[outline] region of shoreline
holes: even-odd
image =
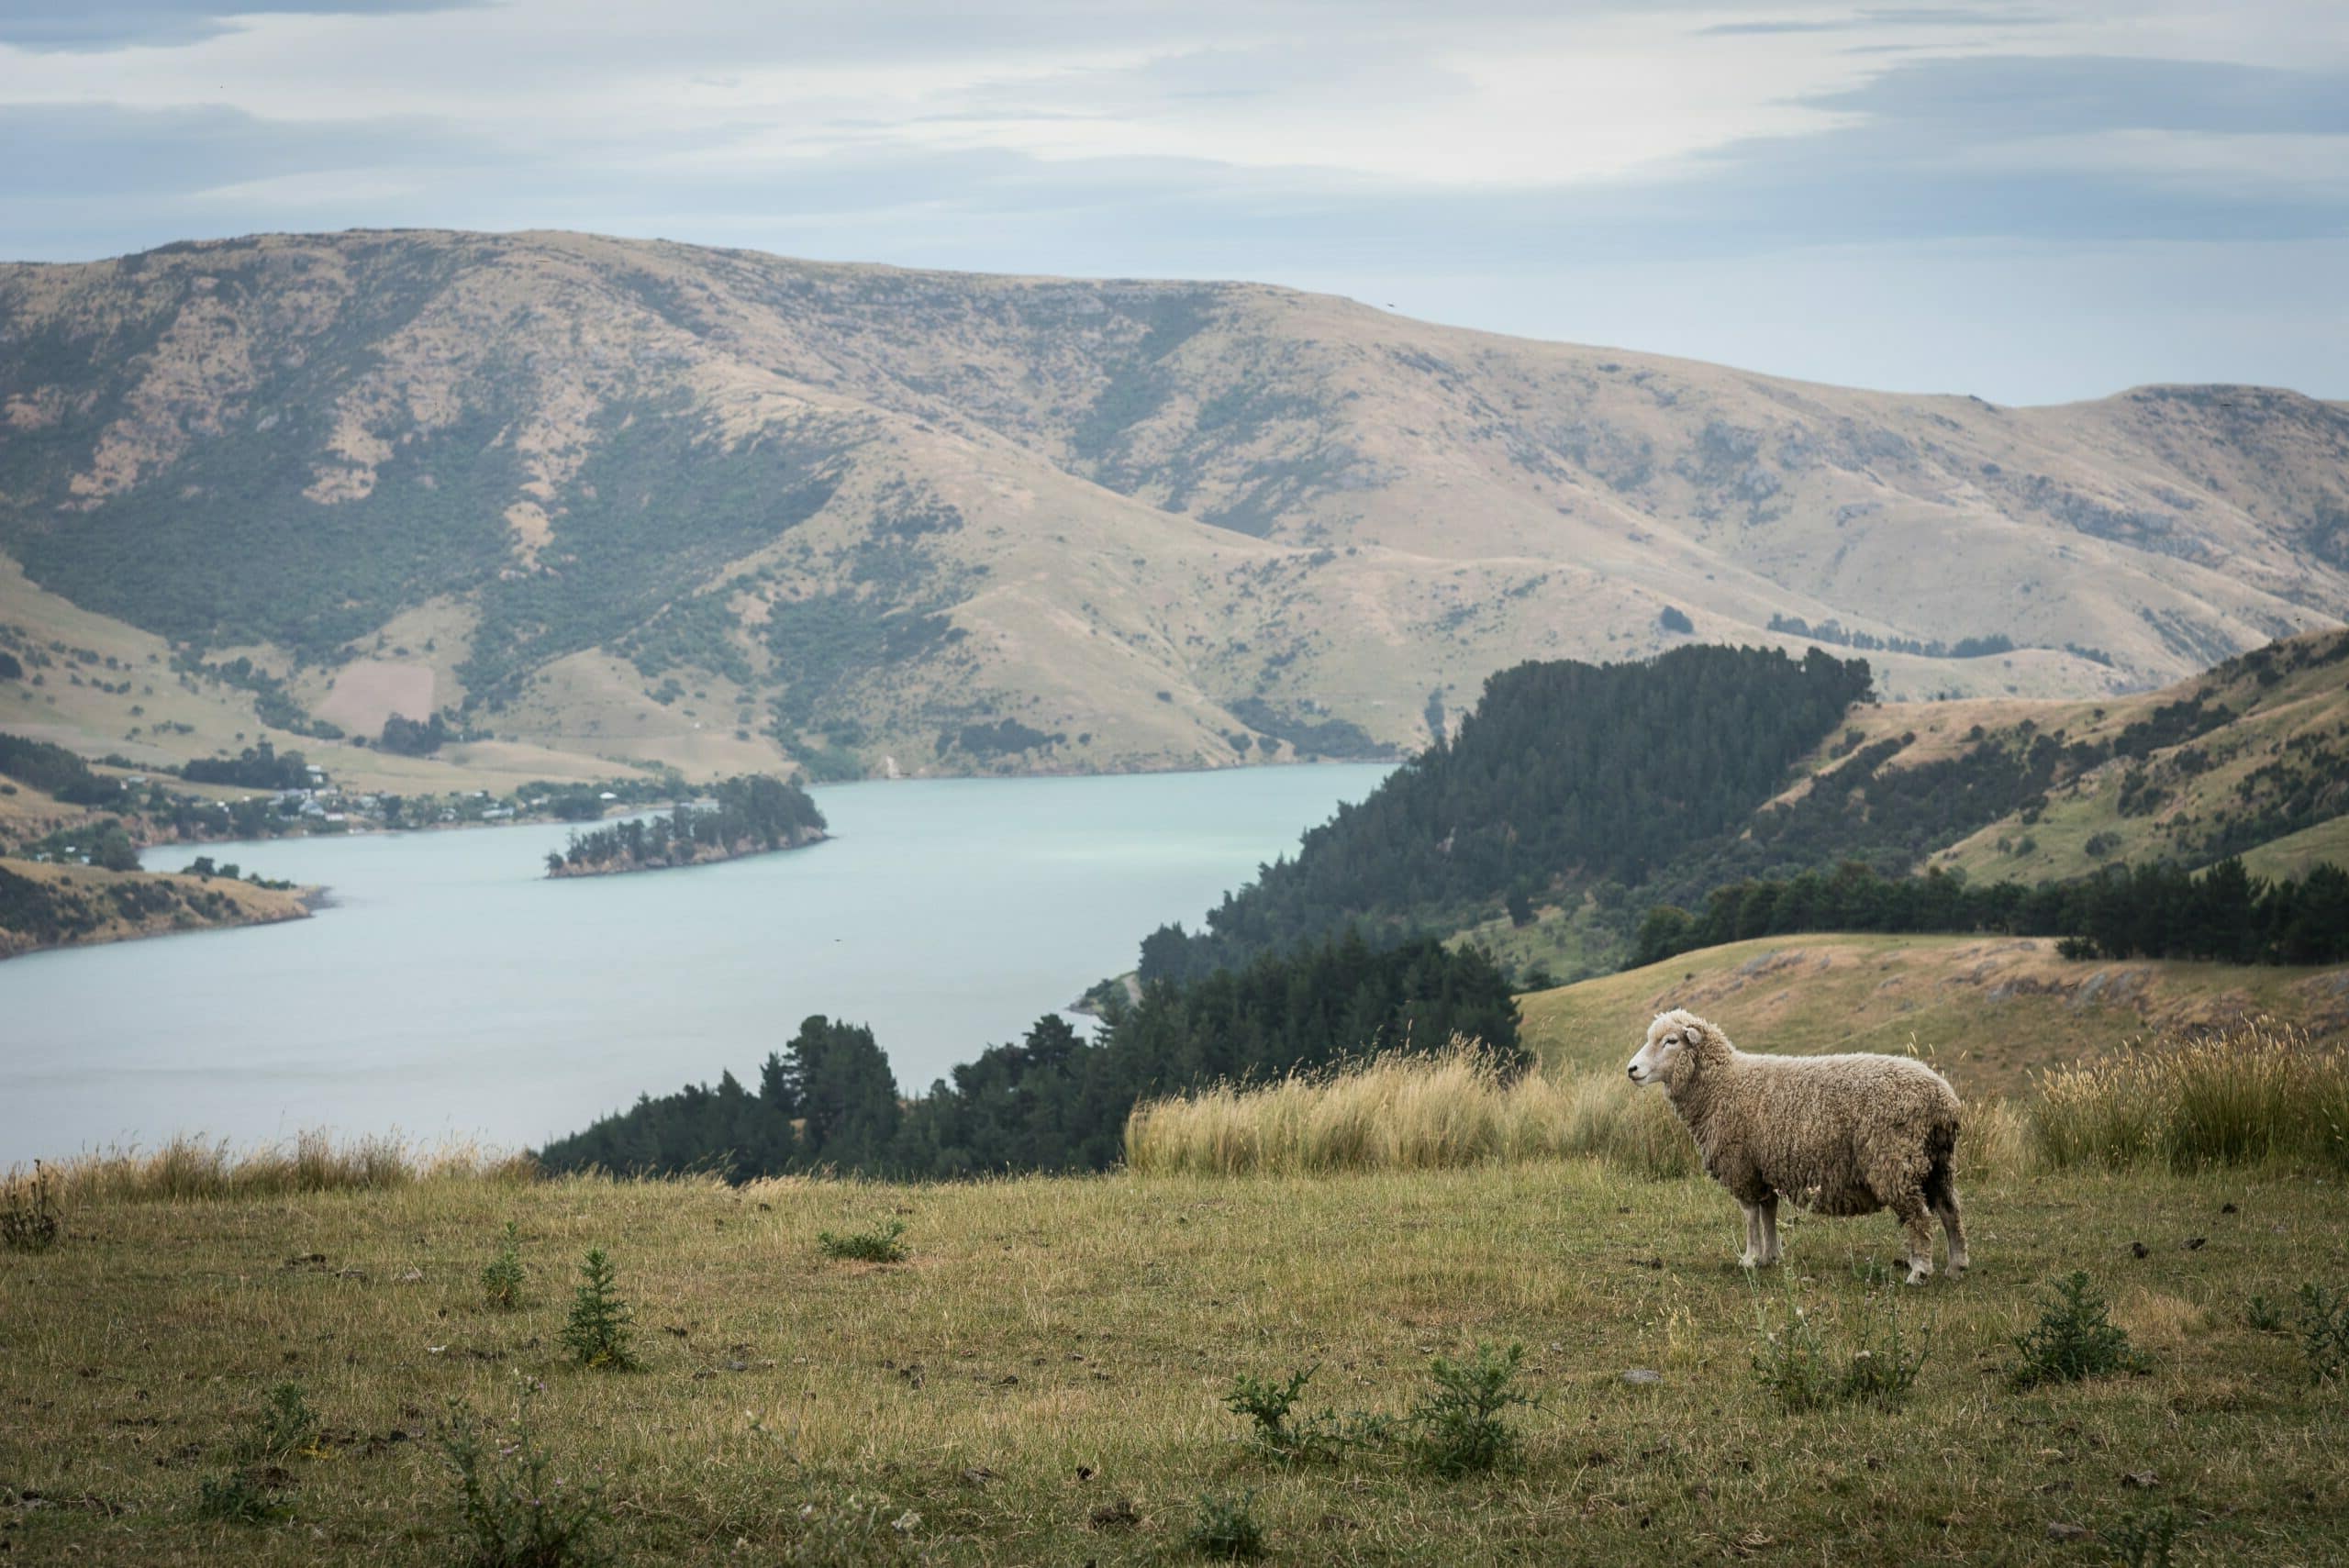
[[[0,928],[0,962],[48,953],[178,936],[276,925],[306,919],[333,904],[329,890],[322,884],[273,888],[221,877],[195,877],[182,872],[123,871],[0,858],[0,872],[48,890],[52,899],[75,905],[79,915],[95,914],[88,902],[130,885],[157,888],[171,894],[173,908],[142,915],[122,911],[119,904],[95,927],[53,940],[22,940],[14,929]],[[209,893],[228,899],[235,912],[226,916],[207,914],[192,906],[190,893]]]

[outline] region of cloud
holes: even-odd
[[[2349,227],[2349,31],[2292,0],[2216,15],[2177,0],[2129,0],[2128,14],[2086,4],[1883,8],[1465,0],[1440,10],[1403,0],[1204,0],[1181,7],[1019,0],[988,9],[923,0],[784,12],[709,0],[590,7],[531,0],[440,11],[317,0],[303,15],[154,2],[83,10],[39,0],[0,15],[0,43],[83,18],[108,53],[0,51],[0,144],[35,153],[0,161],[0,243],[28,256],[91,256],[198,235],[346,227],[573,228],[847,259],[1023,272],[1375,281],[1364,286],[1441,317],[1546,332],[1564,318],[1538,307],[1553,281],[1671,275],[1695,299],[1753,301],[1752,279],[1794,275],[1792,258],[1832,255],[1852,295],[1873,254],[1887,270],[1876,300],[1932,299],[1970,265],[1990,289],[2018,247],[2069,287],[2072,254],[2123,269],[2133,248],[2198,245],[2262,279],[2283,247],[2331,249]],[[1675,314],[1649,288],[1627,291],[1655,325],[1607,316],[1610,334],[1701,354],[1686,324],[1707,323],[1730,345],[1764,341],[1699,304]],[[2311,295],[2296,283],[2242,339],[2273,347]],[[1788,310],[1832,333],[1832,291],[1777,289]],[[2085,356],[2113,351],[2123,331],[2082,336],[2044,322],[2046,339]],[[1923,353],[1933,327],[1877,338]],[[2146,316],[2138,340],[2169,342],[2168,322]],[[1927,361],[1899,384],[1943,384]]]
[[[481,4],[486,0],[13,0],[0,10],[0,42],[33,51],[103,51],[136,47],[175,47],[195,43],[230,31],[234,17],[260,15],[390,15],[444,11]]]
[[[2180,130],[2224,134],[2294,133],[2349,134],[2349,70],[2299,70],[2210,61],[2113,56],[1998,54],[1919,61],[1894,65],[1856,86],[1813,95],[1807,101],[1816,108],[1860,113],[1885,124],[1927,127],[1976,139],[2005,139],[2118,129]]]
[[[2043,26],[2054,20],[2044,13],[1979,8],[1917,7],[1869,9],[1835,17],[1813,18],[1757,19],[1715,23],[1696,30],[1698,37],[1761,36],[1899,29],[1947,29]]]
[[[42,199],[195,198],[215,188],[297,174],[364,171],[422,155],[437,161],[458,160],[479,150],[453,128],[402,120],[308,123],[296,137],[281,127],[232,108],[201,107],[157,111],[127,110],[106,105],[0,105],[0,144],[41,150],[41,156],[0,161],[0,213]]]

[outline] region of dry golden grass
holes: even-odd
[[[1650,1016],[1671,1006],[1687,1006],[1720,1025],[1742,1049],[1769,1052],[1884,1051],[1916,1054],[1944,1073],[1968,1099],[2027,1096],[2043,1069],[2112,1052],[2133,1036],[2199,1034],[2263,1015],[2299,1019],[2318,1034],[2349,1033],[2349,966],[2318,968],[2158,961],[2065,961],[2047,938],[1823,933],[1765,938],[1724,945],[1523,997],[1524,1037],[1547,1067],[1620,1074]]]
[[[2349,1171],[2349,1051],[2337,1042],[2314,1041],[2304,1029],[2261,1018],[2198,1039],[2139,1043],[2121,1054],[2042,1073],[2028,1112],[2032,1149],[2052,1167],[2094,1163],[2118,1169],[2155,1162],[2181,1170],[2204,1166],[2272,1163]]]
[[[1137,1106],[1125,1129],[1128,1165],[1140,1174],[1245,1175],[1433,1170],[1589,1157],[1629,1174],[1658,1178],[1687,1176],[1698,1169],[1692,1142],[1660,1093],[1641,1091],[1620,1075],[1537,1071],[1509,1078],[1474,1042],[1455,1041],[1451,1050],[1432,1055],[1385,1054],[1327,1074],[1296,1074],[1268,1085],[1222,1084]],[[1959,1158],[1965,1174],[2023,1173],[2031,1161],[2025,1113],[2005,1101],[1969,1103]]]
[[[1642,1174],[1678,1175],[1695,1169],[1689,1141],[1658,1095],[1639,1096],[1626,1081],[1587,1076],[1563,1080],[1534,1072],[1509,1078],[1473,1042],[1457,1040],[1436,1055],[1384,1054],[1330,1074],[1297,1074],[1268,1085],[1222,1085],[1138,1106],[1127,1123],[1125,1148],[1129,1166],[1142,1174],[1286,1174],[1366,1170],[1408,1172],[1591,1154]]]
[[[538,1169],[530,1156],[458,1141],[423,1146],[392,1135],[338,1142],[322,1131],[307,1131],[289,1142],[239,1149],[228,1140],[182,1135],[150,1151],[129,1149],[95,1152],[44,1165],[70,1200],[87,1202],[178,1202],[272,1197],[337,1191],[396,1189],[429,1181],[471,1178],[514,1184],[536,1179]]]

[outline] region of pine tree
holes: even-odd
[[[615,1271],[602,1248],[589,1250],[580,1269],[584,1280],[576,1289],[562,1340],[581,1366],[634,1370],[639,1363],[629,1348],[633,1337],[631,1307],[614,1290]]]

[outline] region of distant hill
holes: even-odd
[[[1692,639],[1866,651],[1887,695],[2086,696],[2150,687],[2349,611],[2349,408],[2266,388],[2155,387],[2054,409],[1835,389],[1613,350],[1532,342],[1412,322],[1341,300],[1249,284],[992,277],[803,262],[750,252],[565,234],[358,232],[183,244],[106,262],[0,267],[0,629],[81,619],[78,645],[141,668],[169,642],[197,663],[248,658],[272,692],[190,673],[161,725],[142,690],[0,691],[0,717],[161,761],[230,746],[236,729],[374,734],[392,713],[451,710],[490,764],[546,769],[549,753],[659,760],[704,776],[798,762],[816,773],[1166,767],[1415,749],[1468,704],[1487,673],[1531,657],[1640,657]]]

